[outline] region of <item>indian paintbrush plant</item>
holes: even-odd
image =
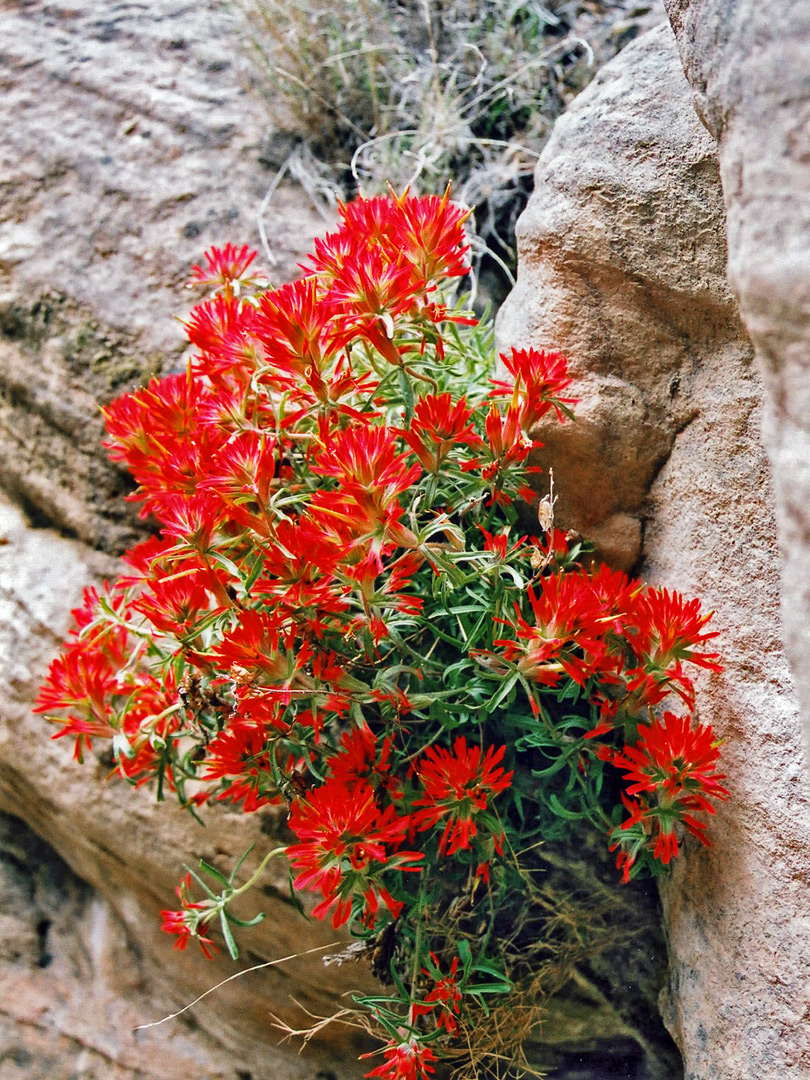
[[[695,718],[692,667],[720,670],[700,603],[584,559],[577,541],[553,526],[553,493],[543,499],[535,532],[520,524],[532,499],[532,432],[543,417],[573,421],[566,359],[556,352],[512,348],[492,377],[492,326],[476,322],[451,289],[468,271],[465,212],[447,197],[403,195],[345,204],[339,230],[316,241],[298,282],[267,289],[247,247],[210,250],[193,281],[209,293],[184,324],[195,352],[185,372],[154,380],[105,408],[109,453],[132,472],[142,513],[157,520],[161,533],[125,554],[126,573],[99,591],[88,589],[74,629],[41,690],[36,708],[60,724],[79,758],[96,740],[110,742],[117,772],[132,785],[152,784],[198,815],[209,800],[226,800],[250,814],[266,806],[286,807],[290,841],[268,853],[247,883],[208,864],[186,874],[162,926],[182,949],[194,938],[208,956],[220,938],[236,958],[232,901],[258,880],[270,858],[287,858],[295,894],[312,897],[311,916],[348,929],[386,988],[379,996],[356,997],[356,1016],[382,1039],[382,1060],[366,1074],[386,1080],[420,1080],[444,1059],[469,1076],[520,1056],[521,1008],[531,1010],[556,952],[580,948],[541,880],[549,850],[584,821],[615,853],[618,880],[663,871],[678,854],[686,832],[706,844],[706,818],[725,791],[713,729]]]

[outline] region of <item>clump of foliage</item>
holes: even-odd
[[[384,1080],[420,1080],[444,1059],[464,1075],[502,1076],[536,1017],[536,996],[554,989],[567,962],[594,944],[570,905],[551,889],[546,845],[586,822],[605,837],[623,879],[662,871],[679,853],[685,832],[705,843],[705,817],[725,792],[712,728],[695,720],[690,664],[719,671],[699,602],[580,561],[578,546],[553,526],[551,499],[543,501],[536,536],[519,529],[516,500],[530,499],[532,431],[545,416],[572,420],[566,359],[554,352],[515,348],[502,356],[500,377],[490,374],[491,335],[447,289],[469,271],[465,213],[447,198],[402,195],[342,205],[341,229],[317,242],[301,281],[264,290],[247,248],[212,249],[194,280],[214,293],[194,309],[185,327],[196,352],[185,373],[157,379],[105,408],[110,453],[133,473],[143,514],[156,517],[162,533],[127,553],[128,572],[100,592],[89,590],[61,656],[53,664],[37,703],[75,743],[77,757],[96,739],[111,742],[117,770],[131,785],[153,784],[197,813],[213,798],[251,811],[286,804],[291,840],[267,854],[247,882],[207,864],[187,874],[163,923],[182,949],[193,938],[209,956],[218,934],[235,957],[233,901],[258,880],[271,857],[287,857],[294,894],[314,897],[311,915],[349,928],[387,990],[357,999],[352,1018],[382,1036],[384,1060],[366,1075]],[[589,897],[592,934],[608,929],[608,904]]]

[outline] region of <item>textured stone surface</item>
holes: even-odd
[[[698,113],[717,140],[728,220],[728,272],[754,346],[767,393],[762,432],[773,470],[777,520],[782,557],[782,601],[786,644],[803,710],[806,758],[810,765],[810,580],[807,570],[810,550],[810,228],[810,7],[787,0],[772,0],[765,4],[748,0],[668,0],[668,8]]]
[[[133,1032],[137,1024],[156,1018],[155,981],[136,936],[131,935],[115,908],[88,884],[76,877],[62,860],[18,819],[0,815],[0,1077],[6,1080],[187,1080],[191,1075],[210,1080],[244,1080],[254,1067],[251,1054],[224,1048],[206,1035],[189,1016],[148,1031]],[[294,1071],[283,1061],[273,1061],[280,1074],[315,1080],[318,1066],[307,1062]],[[163,1003],[172,1003],[173,995],[164,984]]]
[[[259,246],[258,213],[274,174],[259,161],[268,136],[263,106],[244,91],[234,32],[226,5],[210,0],[193,6],[174,0],[110,5],[102,0],[82,0],[66,5],[22,1],[0,5],[0,89],[7,118],[0,135],[0,482],[36,517],[106,550],[121,550],[132,538],[136,517],[119,499],[128,482],[103,456],[98,405],[132,384],[180,362],[185,342],[177,320],[194,300],[182,287],[206,247],[231,241]],[[311,239],[325,224],[301,191],[282,184],[271,200],[267,223],[277,283],[289,279]]]
[[[663,1001],[667,1022],[682,1048],[688,1080],[744,1080],[806,1076],[810,1067],[810,923],[806,901],[810,867],[810,806],[801,765],[800,724],[780,635],[778,565],[769,470],[759,437],[762,389],[752,364],[752,350],[726,281],[722,193],[713,141],[697,121],[671,33],[664,27],[635,42],[604,70],[559,122],[538,166],[536,191],[520,225],[520,280],[499,321],[500,343],[554,346],[572,356],[583,401],[576,411],[586,420],[563,430],[554,449],[571,459],[555,469],[559,517],[600,541],[607,531],[627,538],[605,549],[622,566],[637,560],[630,514],[643,538],[641,570],[652,580],[700,597],[714,611],[726,672],[699,682],[700,711],[723,739],[731,799],[718,810],[708,851],[687,839],[684,856],[663,889],[672,974]]]
[[[667,27],[644,36],[603,69],[556,126],[537,169],[535,192],[517,228],[520,257],[517,286],[499,315],[500,340],[518,343],[529,332],[534,344],[562,348],[571,359],[577,379],[577,423],[560,428],[552,421],[540,433],[547,446],[540,463],[554,460],[559,518],[600,544],[614,563],[629,569],[639,556],[644,503],[652,478],[669,453],[676,433],[695,415],[689,385],[706,352],[725,340],[736,341],[740,335],[734,303],[725,279],[722,207],[714,143],[688,110],[688,99]],[[660,93],[660,83],[677,86],[677,95]]]

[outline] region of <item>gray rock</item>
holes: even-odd
[[[699,713],[722,736],[731,797],[710,823],[712,847],[706,851],[688,837],[683,855],[662,887],[671,972],[662,1002],[666,1021],[682,1050],[689,1080],[744,1080],[806,1076],[810,1062],[810,922],[804,901],[810,869],[810,807],[802,768],[800,722],[781,642],[778,557],[769,468],[759,437],[762,391],[748,338],[725,277],[724,207],[714,141],[696,120],[671,33],[663,27],[642,37],[611,62],[558,123],[537,169],[536,191],[521,222],[519,281],[499,320],[500,344],[555,347],[572,357],[585,425],[539,432],[553,450],[559,519],[584,531],[617,566],[639,562],[644,577],[701,599],[714,616],[725,673],[699,679]]]

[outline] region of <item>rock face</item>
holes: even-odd
[[[211,243],[246,242],[259,247],[258,214],[274,174],[259,162],[268,136],[262,106],[244,91],[234,27],[222,4],[212,0],[190,7],[175,0],[114,6],[93,0],[64,6],[26,1],[0,5],[0,84],[9,122],[0,134],[0,422],[5,433],[0,445],[0,484],[40,523],[48,523],[107,551],[121,551],[138,529],[134,514],[120,499],[129,481],[104,458],[97,406],[133,384],[179,363],[185,342],[176,320],[195,300],[181,291],[192,266]],[[297,261],[325,224],[301,191],[282,185],[271,199],[268,222],[274,267],[267,266],[279,283],[294,275]]]
[[[582,530],[618,566],[638,564],[647,578],[701,599],[712,610],[726,673],[699,680],[699,710],[723,739],[730,797],[711,823],[712,848],[705,850],[688,840],[683,857],[662,887],[671,971],[663,1002],[666,1021],[682,1049],[687,1080],[804,1077],[810,1067],[810,922],[805,901],[810,873],[810,806],[802,764],[800,723],[780,636],[778,558],[768,464],[759,438],[762,392],[752,361],[752,349],[725,277],[724,207],[714,141],[696,119],[670,28],[658,28],[638,40],[607,66],[559,122],[537,168],[535,193],[519,225],[520,279],[499,320],[500,344],[557,347],[574,359],[582,418],[558,435],[543,431],[557,464],[558,520]]]
[[[810,553],[810,382],[807,363],[810,350],[810,90],[806,76],[810,62],[810,8],[783,0],[762,4],[747,0],[668,0],[667,6],[699,116],[717,141],[728,223],[728,274],[755,349],[766,391],[763,437],[773,469],[777,523],[782,554],[782,601],[785,641],[803,711],[807,761],[810,766],[810,587],[807,570]]]

